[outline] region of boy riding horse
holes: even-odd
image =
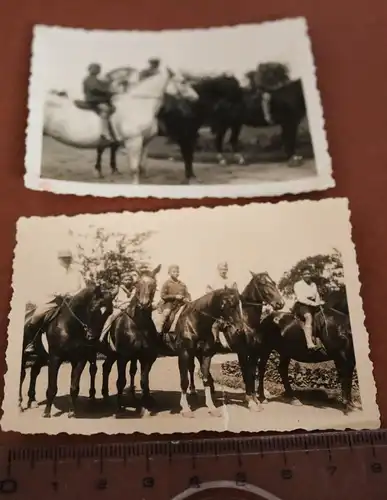
[[[159,328],[159,333],[165,333],[167,322],[172,312],[177,310],[179,306],[191,301],[191,296],[185,284],[179,279],[180,271],[179,266],[175,265],[170,265],[168,271],[170,278],[163,284],[160,295],[160,302],[157,309],[162,313],[162,317],[161,324]]]
[[[109,118],[114,110],[111,103],[111,98],[113,94],[110,89],[108,82],[98,77],[101,72],[101,67],[98,63],[93,63],[88,66],[88,76],[83,81],[83,85],[84,99],[90,109],[94,110],[101,118],[102,122],[102,126],[101,143],[109,145],[114,139],[111,133],[109,125]]]
[[[68,297],[74,296],[86,287],[82,274],[73,264],[73,256],[71,251],[67,249],[58,252],[58,265],[57,272],[53,273],[54,282],[50,285],[50,289],[45,294],[44,299],[39,302],[31,314],[26,315],[25,327],[35,329],[39,322],[50,312],[60,305],[60,300],[64,301]],[[27,346],[25,352],[31,355],[35,350],[35,335],[32,340]]]
[[[304,268],[302,272],[302,279],[295,283],[294,288],[294,292],[296,297],[296,301],[294,305],[293,312],[302,322],[308,349],[313,350],[320,349],[315,343],[314,318],[323,303],[319,294],[316,283],[313,282],[309,268]]]

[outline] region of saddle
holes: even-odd
[[[94,111],[96,114],[100,115],[101,111],[100,107],[99,109],[100,104],[104,105],[109,111],[109,116],[115,111],[115,107],[113,105],[105,103],[91,103],[84,100],[75,99],[73,102],[76,107],[82,110]]]

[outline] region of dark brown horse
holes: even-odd
[[[43,348],[41,336],[46,331],[48,347],[48,385],[46,395],[46,405],[43,416],[51,417],[51,410],[57,391],[57,379],[60,366],[65,361],[70,361],[72,366],[70,390],[70,408],[68,416],[71,417],[75,415],[76,403],[79,392],[79,385],[80,377],[87,361],[94,361],[96,356],[97,340],[99,336],[99,327],[103,319],[101,311],[102,304],[106,303],[106,296],[99,285],[89,285],[71,298],[62,298],[57,310],[46,324],[38,325],[34,342],[37,355],[35,361],[39,369],[35,368],[34,361],[31,368],[31,379],[29,399],[34,398],[36,379],[43,365],[41,356]]]
[[[323,344],[325,351],[311,351],[307,349],[304,333],[300,321],[292,313],[280,314],[273,313],[263,320],[260,327],[260,333],[262,337],[262,347],[259,362],[259,384],[258,391],[260,400],[266,402],[264,394],[264,379],[267,362],[272,351],[277,351],[281,357],[278,369],[285,389],[285,395],[293,405],[302,403],[295,397],[289,381],[288,372],[291,359],[306,363],[315,363],[329,361],[334,361],[342,387],[342,402],[344,411],[346,414],[352,405],[352,385],[353,375],[356,363],[349,316],[343,312],[330,306],[328,297],[327,304],[321,307],[315,318],[315,329],[316,335]]]
[[[141,367],[142,409],[148,408],[151,403],[151,399],[149,387],[149,373],[152,366],[157,357],[160,347],[160,338],[152,320],[153,301],[156,290],[156,277],[161,268],[161,264],[152,271],[143,271],[136,285],[136,293],[132,303],[122,310],[122,312],[113,322],[109,333],[100,349],[106,356],[103,366],[103,379],[102,394],[105,399],[109,397],[109,375],[114,362],[117,362],[118,377],[117,382],[117,416],[123,411],[122,395],[126,385],[126,366],[129,361],[140,361]]]

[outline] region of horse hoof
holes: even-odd
[[[266,398],[262,400],[261,403],[266,405],[267,403],[268,405],[268,401],[269,402],[267,398]]]
[[[187,393],[189,396],[196,397],[198,396],[198,394],[196,390],[196,389],[194,390],[188,390]]]
[[[27,408],[30,409],[34,409],[38,408],[38,403],[36,401],[32,401],[28,403]]]
[[[294,167],[301,166],[303,163],[303,158],[302,156],[294,155],[288,162],[289,167]]]
[[[43,413],[43,418],[51,418],[51,414],[49,413],[45,413],[47,412]]]
[[[194,413],[190,410],[185,410],[180,412],[181,416],[185,418],[194,418]]]
[[[214,417],[218,418],[223,416],[222,410],[220,408],[217,408],[209,410],[209,414]]]
[[[68,418],[75,418],[75,412],[74,410],[70,410],[68,413]]]
[[[262,404],[258,404],[254,402],[253,402],[248,405],[248,409],[252,412],[259,412],[263,410],[263,409],[261,405]]]
[[[219,165],[222,166],[226,166],[227,164],[226,160],[222,159],[224,160],[219,160]]]
[[[293,399],[290,399],[289,403],[293,406],[303,406],[303,404],[300,400],[296,398],[291,398]]]

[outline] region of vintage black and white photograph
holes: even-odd
[[[317,201],[174,210],[157,212],[23,218],[18,221],[13,281],[14,292],[9,323],[2,429],[26,433],[169,433],[208,430],[252,431],[306,429],[378,428],[379,416],[361,299],[358,273],[346,199]]]
[[[29,115],[27,131],[25,184],[27,188],[82,195],[193,198],[277,195],[327,189],[334,186],[324,126],[323,112],[316,80],[316,73],[306,21],[302,17],[259,24],[163,31],[92,31],[39,25],[34,27],[29,94]]]

